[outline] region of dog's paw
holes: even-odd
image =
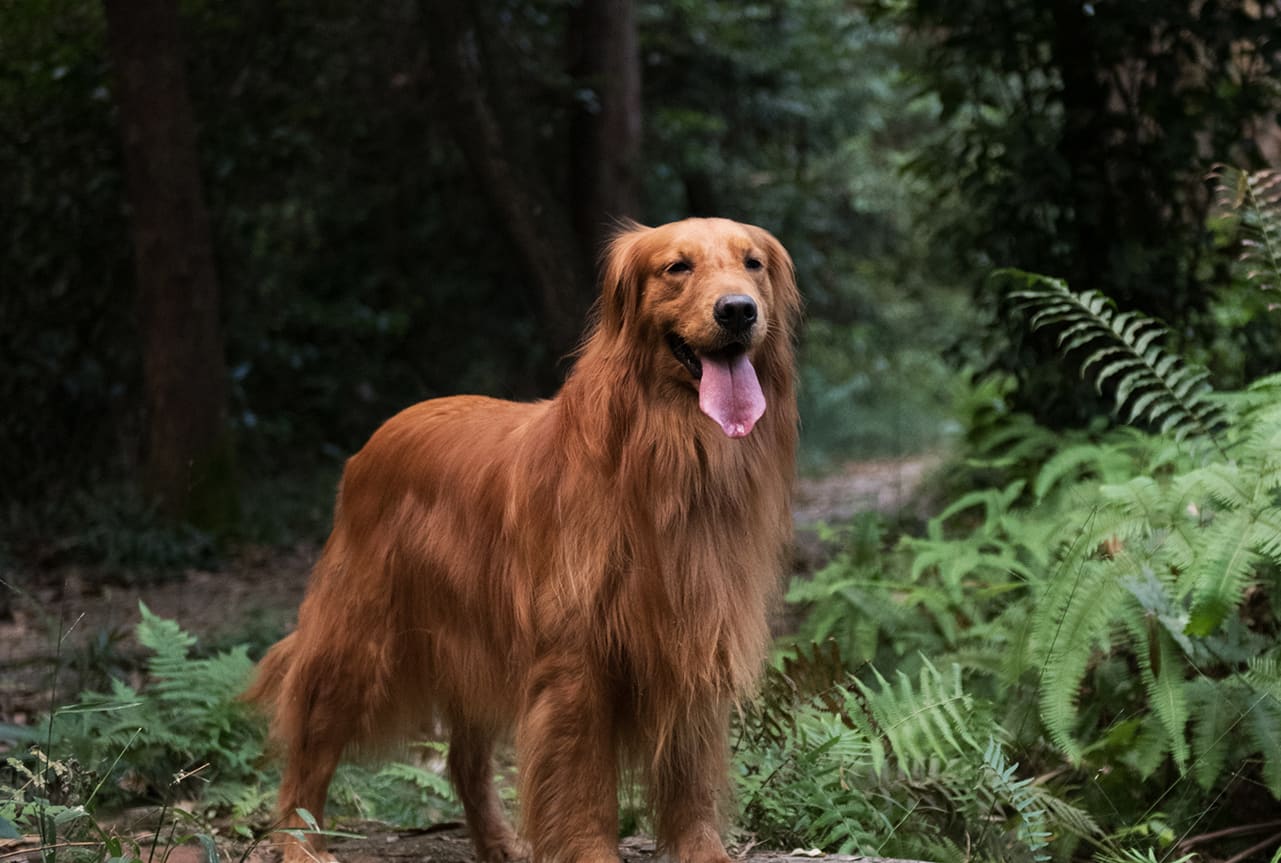
[[[701,849],[692,853],[676,856],[675,859],[682,863],[731,863],[731,859],[728,854],[723,848],[715,849]]]
[[[327,850],[318,850],[306,844],[293,840],[285,843],[283,850],[283,863],[338,863],[337,858]]]
[[[530,844],[513,833],[508,834],[484,843],[482,847],[478,848],[478,858],[481,863],[521,863],[532,860],[532,850]]]
[[[727,853],[721,840],[715,829],[708,825],[702,825],[692,829],[679,840],[673,843],[669,850],[669,857],[677,863],[731,863],[731,859]]]

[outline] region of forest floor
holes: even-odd
[[[101,676],[118,668],[136,676],[138,649],[131,636],[143,601],[158,616],[173,619],[208,646],[226,646],[246,642],[262,643],[290,627],[319,547],[309,542],[286,547],[244,546],[214,570],[191,569],[144,583],[101,583],[94,572],[76,565],[1,579],[29,586],[11,602],[12,618],[0,621],[0,723],[27,724],[54,705],[69,703],[84,687],[104,685]],[[801,478],[793,508],[798,529],[793,568],[797,573],[812,572],[830,556],[831,549],[816,528],[820,523],[839,524],[862,512],[920,514],[919,490],[926,474],[940,463],[935,456],[850,462],[820,476]],[[460,855],[457,829],[394,834],[382,841],[388,848],[376,854],[367,840],[348,849],[361,861],[386,863],[405,857],[455,863],[470,859],[465,849]],[[778,620],[775,627],[788,628],[786,619]],[[389,847],[398,835],[405,844]]]

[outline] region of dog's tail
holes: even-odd
[[[240,697],[242,701],[248,702],[264,712],[275,722],[278,703],[285,676],[294,663],[294,650],[297,634],[291,633],[273,646],[259,663],[254,680]]]

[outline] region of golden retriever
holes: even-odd
[[[617,861],[617,785],[624,770],[643,778],[659,844],[680,863],[723,863],[728,859],[718,832],[727,783],[727,725],[731,706],[751,688],[768,648],[766,613],[791,533],[790,500],[797,432],[793,336],[801,306],[790,257],[776,238],[759,228],[722,219],[691,219],[653,228],[628,225],[611,241],[604,258],[602,295],[575,367],[555,399],[527,404],[466,395],[425,401],[390,418],[345,466],[330,536],[311,577],[295,631],[270,649],[247,696],[272,713],[272,732],[286,759],[278,805],[287,827],[303,828],[299,807],[321,818],[332,773],[345,751],[401,741],[433,728],[449,731],[448,769],[481,861]],[[494,740],[514,729],[523,842],[506,820],[492,781]],[[318,836],[286,841],[286,860],[329,859]]]

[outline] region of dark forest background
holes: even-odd
[[[592,299],[595,255],[616,218],[652,223],[710,213],[765,225],[793,251],[808,304],[802,368],[807,468],[853,456],[922,450],[958,430],[951,409],[966,370],[1007,369],[1022,385],[1015,398],[1052,426],[1080,425],[1106,410],[1088,388],[1057,368],[1050,343],[1026,336],[985,276],[998,265],[1055,274],[1161,318],[1230,386],[1276,364],[1276,320],[1232,291],[1231,254],[1207,226],[1210,165],[1225,161],[1249,169],[1277,159],[1276,9],[1256,2],[996,3],[681,0],[667,4],[627,0],[345,3],[23,0],[0,7],[0,434],[5,556],[41,561],[97,519],[158,511],[224,535],[263,522],[256,482],[333,470],[385,417],[418,399],[466,391],[529,399],[555,391]]]

